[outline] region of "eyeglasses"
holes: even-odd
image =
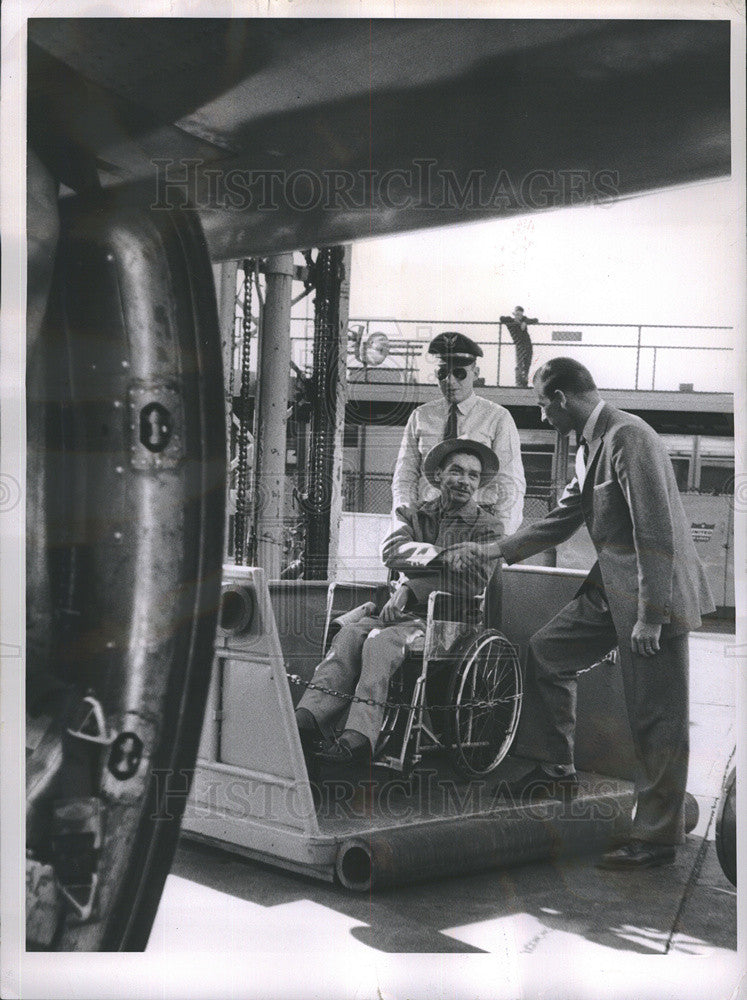
[[[436,376],[439,382],[447,379],[450,374],[453,374],[458,381],[464,381],[467,376],[467,368],[460,366],[454,367],[444,364],[438,367],[436,371]]]

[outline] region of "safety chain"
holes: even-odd
[[[352,703],[359,703],[374,707],[380,707],[392,709],[405,709],[409,710],[418,707],[417,703],[385,701],[380,701],[370,698],[362,698],[353,694],[343,693],[303,679],[298,674],[289,674],[288,679],[292,684],[321,692]],[[500,704],[505,704],[519,700],[522,696],[517,694],[505,698],[488,701],[483,700],[465,701],[460,703],[437,705],[427,704],[428,711],[443,711],[455,709],[480,708],[492,708]]]
[[[249,424],[247,411],[250,386],[250,347],[252,296],[252,278],[256,263],[252,258],[243,261],[244,279],[244,295],[242,329],[241,385],[240,392],[241,408],[239,417],[238,462],[234,554],[236,565],[243,565],[246,545],[246,537],[248,469],[247,453],[248,449]]]

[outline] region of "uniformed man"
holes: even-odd
[[[475,361],[484,354],[479,345],[460,332],[444,332],[430,342],[428,352],[437,363],[436,374],[442,398],[422,404],[413,411],[406,426],[394,472],[393,487],[393,510],[403,506],[414,506],[423,501],[435,498],[438,494],[423,473],[423,457],[441,440],[460,437],[478,441],[489,447],[498,458],[500,471],[493,482],[478,491],[474,500],[501,521],[507,534],[516,531],[523,520],[523,503],[526,486],[521,457],[519,435],[513,419],[506,408],[474,393],[474,382],[479,372]]]

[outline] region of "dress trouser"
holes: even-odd
[[[528,373],[533,354],[533,346],[529,334],[525,331],[521,330],[511,336],[515,345],[516,364],[515,367],[515,380],[517,386],[526,387],[528,384]]]
[[[619,648],[622,680],[633,744],[640,767],[636,782],[637,804],[631,837],[664,845],[684,842],[684,802],[689,756],[688,633],[660,638],[660,652],[652,657],[643,657],[633,653],[630,647],[630,634],[617,635],[603,592],[591,589],[584,591],[531,638],[528,669],[533,669],[538,689],[550,726],[542,758],[554,763],[569,765],[574,763],[577,672],[596,663],[617,644]]]
[[[345,694],[351,694],[381,702],[385,701],[391,676],[404,660],[408,643],[425,632],[425,623],[419,619],[411,619],[401,623],[386,625],[377,617],[366,617],[341,629],[334,638],[325,659],[317,666],[313,678],[314,683]],[[297,707],[306,709],[312,713],[322,729],[326,730],[342,716],[350,703],[331,694],[314,689],[307,689]],[[382,724],[384,709],[379,705],[372,706],[353,702],[344,727],[364,734],[375,748]]]

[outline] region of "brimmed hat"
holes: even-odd
[[[436,336],[430,343],[428,347],[428,354],[460,361],[471,364],[478,357],[483,357],[483,352],[480,346],[475,342],[461,333],[455,332],[444,332]]]
[[[423,461],[423,473],[432,485],[438,487],[439,483],[435,480],[435,473],[442,465],[446,457],[453,452],[464,452],[475,455],[480,459],[482,466],[480,488],[493,480],[499,469],[499,460],[492,450],[480,442],[466,438],[450,438],[436,444],[426,455]]]

